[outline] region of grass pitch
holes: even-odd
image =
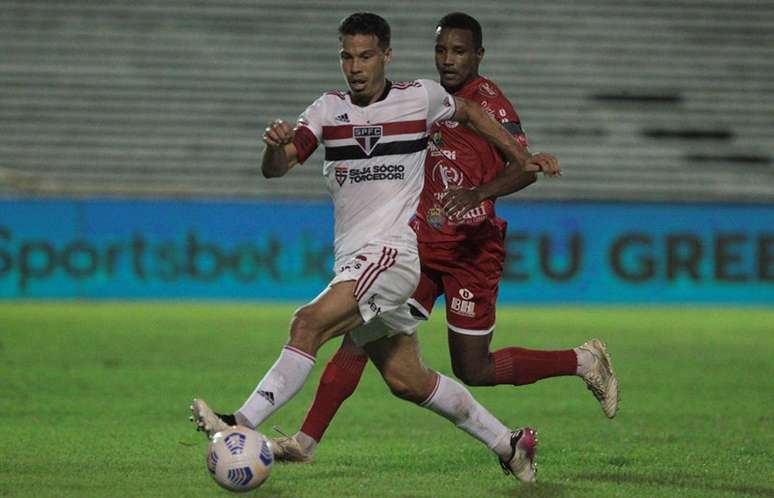
[[[473,388],[474,395],[510,426],[532,425],[540,431],[539,484],[522,485],[502,475],[495,458],[486,448],[430,412],[391,397],[372,366],[368,366],[361,386],[333,422],[312,466],[276,465],[267,484],[248,495],[272,497],[551,497],[774,496],[774,311],[765,309],[591,308],[545,308],[500,308],[494,347],[517,345],[538,348],[564,348],[598,335],[608,342],[623,390],[619,417],[609,422],[578,378],[550,379],[525,387]],[[191,397],[200,395],[222,410],[236,409],[275,359],[285,339],[291,306],[236,304],[184,304],[2,303],[0,313],[0,497],[227,496],[207,475],[204,458],[206,443],[187,420]],[[292,432],[300,424],[323,367],[337,345],[331,342],[321,351],[316,368],[305,389],[263,426],[264,433],[275,423]],[[450,374],[442,312],[419,330],[425,358],[431,366]]]

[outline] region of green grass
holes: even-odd
[[[623,389],[619,417],[609,422],[578,378],[552,378],[527,387],[473,388],[474,395],[510,426],[531,424],[540,430],[540,484],[527,487],[505,477],[487,449],[430,412],[391,397],[371,365],[358,391],[344,406],[318,450],[316,463],[306,466],[276,465],[269,481],[252,495],[274,497],[549,497],[774,496],[774,311],[765,309],[655,308],[500,308],[494,346],[519,345],[538,348],[561,348],[597,335],[607,339]],[[200,395],[225,411],[237,408],[275,358],[284,341],[292,307],[272,305],[182,304],[2,303],[0,315],[0,497],[227,496],[207,475],[204,457],[206,442],[187,422],[191,397]],[[266,433],[274,423],[294,431],[300,423],[324,364],[337,346],[332,342],[321,351],[317,367],[303,392],[264,425]],[[420,330],[424,355],[430,365],[450,375],[442,312]]]

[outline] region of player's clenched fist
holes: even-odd
[[[270,123],[265,129],[263,136],[263,140],[267,145],[277,147],[288,144],[293,141],[294,132],[293,128],[287,123],[279,119]]]
[[[551,154],[542,152],[532,155],[526,162],[525,167],[525,171],[542,172],[548,176],[561,176],[561,171],[558,159]]]

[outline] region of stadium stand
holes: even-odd
[[[373,8],[355,1],[171,0],[126,2],[117,0],[0,0],[0,193],[11,195],[256,198],[324,197],[320,152],[282,181],[262,182],[256,173],[261,129],[272,118],[292,120],[322,91],[344,86],[337,65],[336,23],[349,12]],[[487,55],[481,72],[494,79],[517,105],[534,150],[551,150],[561,158],[565,174],[560,181],[544,181],[519,196],[526,199],[673,200],[773,202],[774,190],[774,2],[750,0],[590,0],[583,2],[553,0],[460,2],[398,0],[382,4],[378,10],[394,27],[392,79],[436,78],[432,63],[433,25],[446,11],[463,10],[475,15],[484,25]]]

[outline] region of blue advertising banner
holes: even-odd
[[[52,200],[0,200],[0,299],[71,298],[211,298],[301,301],[311,299],[325,286],[332,274],[333,209],[329,202],[271,202]],[[508,254],[499,296],[501,304],[538,303],[699,303],[774,304],[774,206],[759,205],[500,202],[497,213],[510,223],[506,242]]]

